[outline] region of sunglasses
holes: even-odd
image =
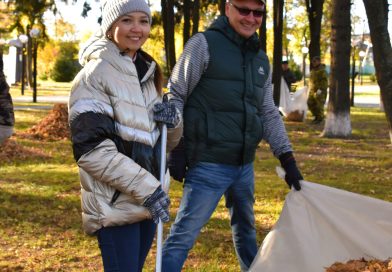
[[[264,15],[265,11],[263,10],[253,10],[246,8],[242,8],[237,6],[231,2],[228,3],[235,8],[239,13],[240,15],[244,16],[248,16],[251,12],[253,13],[253,17],[258,18],[260,18]]]

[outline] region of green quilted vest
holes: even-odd
[[[229,25],[226,17],[220,17],[204,34],[207,39],[210,57],[210,61],[206,71],[188,99],[184,109],[184,132],[187,161],[188,166],[192,166],[198,162],[208,162],[238,165],[249,163],[254,160],[256,147],[263,137],[263,124],[260,112],[265,91],[263,87],[269,72],[269,64],[267,56],[259,47],[256,34],[247,40],[239,36]]]

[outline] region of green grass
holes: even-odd
[[[67,96],[69,93],[71,84],[66,82],[62,83],[50,81],[38,81],[37,84],[37,96],[46,96],[56,95]],[[19,85],[14,85],[16,86],[11,86],[10,92],[13,98],[14,97],[21,96],[21,86]],[[24,96],[28,97],[32,97],[33,93],[33,89],[26,86],[24,92]]]
[[[16,158],[0,162],[0,271],[102,271],[100,253],[95,238],[86,236],[81,229],[78,170],[72,156],[71,147],[69,140],[53,141],[39,141],[21,136],[23,132],[44,118],[48,110],[16,110],[16,134],[11,138],[21,146],[40,152],[47,156]],[[322,130],[322,125],[312,125],[309,119],[304,123],[287,122],[286,126],[293,144],[298,163],[306,180],[319,183],[385,200],[392,201],[392,166],[391,149],[386,120],[384,114],[377,109],[353,108],[351,117],[353,133],[351,139],[327,139],[318,137]],[[224,201],[221,201],[217,210],[200,235],[186,262],[184,271],[240,271],[237,262],[231,240],[231,234],[228,214],[224,206]],[[275,171],[278,162],[271,154],[267,145],[263,142],[258,149],[255,162],[256,196],[255,210],[257,225],[258,242],[261,242],[278,218],[288,189],[285,183],[276,176]],[[174,219],[182,193],[182,185],[172,180],[170,192],[172,202],[170,218]],[[147,259],[145,271],[154,271],[155,259],[155,244]],[[165,224],[166,234],[170,224]]]

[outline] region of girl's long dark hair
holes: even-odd
[[[142,50],[139,51],[139,52],[144,59],[149,62],[153,62],[152,61],[156,63],[156,67],[154,75],[154,84],[156,89],[159,94],[162,94],[163,92],[163,73],[161,68],[154,58],[146,52]]]

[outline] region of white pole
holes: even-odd
[[[160,180],[162,188],[162,189],[165,188],[166,160],[166,153],[167,133],[167,129],[166,124],[162,123],[162,129],[161,150],[161,157],[160,176]],[[161,220],[159,218],[159,222],[157,228],[157,243],[156,264],[156,272],[161,272],[162,260],[162,250],[163,224]]]

